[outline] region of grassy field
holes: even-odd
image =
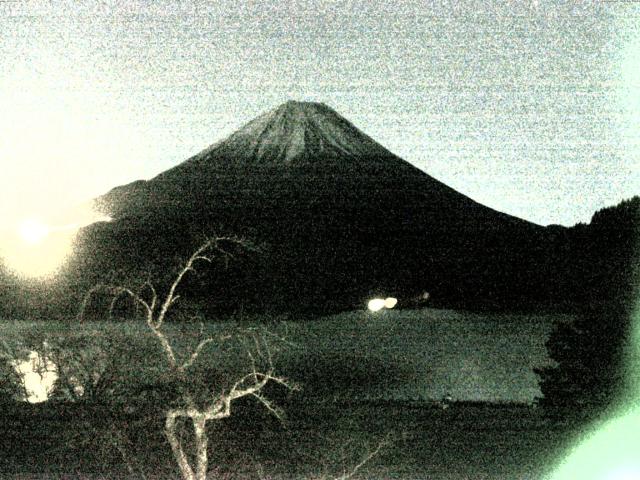
[[[248,416],[251,405],[239,410],[237,417],[211,427],[211,465],[226,478],[252,478],[293,479],[334,478],[356,465],[382,443],[381,451],[361,468],[354,477],[361,479],[500,480],[538,480],[544,478],[564,450],[570,437],[569,432],[549,424],[533,409],[521,406],[455,405],[445,410],[395,403],[371,404],[288,405],[288,422],[283,426],[257,415]],[[95,478],[143,478],[135,474],[130,476],[115,445],[88,448],[96,430],[81,430],[89,415],[39,405],[29,407],[20,414],[4,418],[2,430],[3,457],[0,463],[0,478]],[[136,472],[144,471],[147,478],[175,478],[168,448],[158,437],[144,440],[157,445],[152,451],[127,443],[129,460]],[[129,443],[136,434],[123,431]]]
[[[313,320],[269,319],[266,327],[273,339],[277,369],[303,385],[303,391],[292,395],[273,391],[289,418],[283,426],[250,401],[239,404],[236,416],[212,426],[212,463],[225,478],[313,478],[338,476],[384,442],[384,447],[352,478],[427,479],[540,479],[561,453],[570,435],[561,427],[548,423],[530,403],[538,391],[531,368],[548,363],[543,344],[554,320],[567,320],[552,316],[479,315],[428,309],[419,311],[353,312]],[[14,403],[3,410],[0,478],[50,478],[57,478],[65,471],[69,478],[123,478],[130,473],[113,437],[117,432],[130,453],[135,478],[153,478],[154,471],[162,471],[157,478],[172,478],[170,454],[158,427],[159,418],[145,418],[147,434],[139,435],[140,412],[131,412],[128,417],[111,418],[81,404],[47,403],[32,405]],[[75,351],[73,359],[99,368],[106,361],[99,352],[106,347],[116,359],[109,365],[118,369],[118,381],[124,384],[155,385],[165,369],[155,341],[142,322],[120,321],[84,323],[16,322],[0,322],[0,341],[16,354],[46,343]],[[256,318],[206,324],[170,324],[170,333],[184,353],[202,337],[231,331],[239,334],[262,323]],[[211,375],[237,370],[248,362],[241,343],[227,342],[206,352],[200,372]],[[455,401],[446,409],[438,408],[433,401],[448,392]],[[105,448],[97,448],[98,432],[110,431]],[[153,455],[145,448],[154,445]]]

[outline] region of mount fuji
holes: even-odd
[[[481,205],[398,157],[325,104],[290,101],[260,116],[226,138],[154,178],[117,187],[95,201],[96,207],[115,221],[85,229],[80,245],[96,254],[91,268],[100,271],[129,268],[149,262],[161,266],[170,258],[185,256],[199,234],[233,233],[255,241],[264,247],[257,259],[247,263],[241,261],[224,274],[229,280],[216,284],[227,304],[250,304],[257,308],[329,310],[354,307],[372,295],[394,295],[404,299],[428,290],[434,304],[473,308],[503,308],[538,301],[532,287],[542,281],[534,272],[547,229]]]

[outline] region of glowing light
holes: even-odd
[[[29,244],[34,245],[40,243],[43,239],[49,235],[50,231],[49,227],[44,223],[36,219],[26,219],[21,222],[18,228],[18,231],[23,240]]]
[[[385,307],[385,300],[380,298],[373,298],[375,299],[371,299],[368,303],[368,309],[373,312],[377,312]]]
[[[380,298],[376,298],[369,300],[368,305],[368,309],[373,312],[376,312],[386,308],[387,309],[391,309],[395,307],[398,301],[397,298],[392,297],[388,297],[384,299]]]
[[[21,221],[13,228],[0,230],[0,261],[13,272],[21,276],[45,279],[53,276],[61,267],[71,253],[74,239],[78,230],[85,226],[98,221],[110,221],[109,217],[93,212],[90,208],[85,207],[77,209],[61,218],[47,222],[33,218]]]
[[[76,231],[69,231],[55,232],[49,228],[47,235],[36,235],[37,230],[31,233],[28,229],[29,235],[25,236],[23,231],[13,234],[7,233],[1,238],[0,253],[4,264],[12,271],[18,275],[35,278],[46,278],[52,276],[60,268],[71,251],[74,237]]]
[[[391,297],[389,297],[385,299],[384,303],[384,307],[388,309],[390,309],[394,308],[397,304],[398,301],[397,298]]]
[[[15,360],[10,362],[12,366],[21,378],[26,395],[24,400],[30,403],[40,403],[48,400],[51,393],[55,387],[55,383],[58,377],[56,365],[50,359],[36,351],[31,351],[26,361],[19,361]]]

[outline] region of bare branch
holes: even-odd
[[[280,422],[283,422],[283,410],[275,406],[265,397],[258,392],[251,394],[266,407],[268,411],[272,413]]]
[[[152,318],[153,312],[149,304],[137,294],[127,287],[104,284],[98,284],[88,290],[83,299],[78,317],[80,322],[84,321],[84,314],[87,306],[93,295],[97,293],[102,293],[116,297],[119,297],[123,295],[127,295],[131,297],[134,302],[143,306],[147,313],[147,319]]]
[[[173,349],[166,335],[157,327],[155,325],[152,320],[147,323],[154,334],[155,334],[161,344],[163,350],[172,368],[178,368],[176,357],[173,351]]]
[[[80,323],[84,323],[84,316],[86,309],[87,306],[94,292],[94,289],[92,288],[85,293],[81,302],[77,318]]]
[[[150,276],[142,285],[139,292],[140,297],[145,288],[149,289],[150,290],[152,295],[150,305],[150,310],[154,313],[157,301],[157,293],[153,284],[151,281]]]
[[[241,243],[240,240],[230,237],[214,237],[203,243],[189,258],[181,270],[179,271],[171,285],[163,303],[160,311],[155,321],[155,328],[160,328],[164,321],[167,312],[171,306],[177,299],[175,292],[186,274],[190,271],[194,271],[194,264],[198,261],[212,262],[212,258],[203,254],[205,252],[212,249],[224,255],[229,254],[217,245],[222,241],[230,241],[236,243]]]
[[[131,477],[139,476],[142,480],[146,480],[147,478],[139,464],[134,460],[137,470],[134,466],[130,453],[128,449],[130,441],[122,431],[116,424],[112,424],[110,431],[110,442],[116,449],[120,455]],[[138,475],[136,475],[136,470],[138,471]]]
[[[170,303],[169,307],[170,306],[177,302],[180,297],[180,295],[177,295],[175,296],[171,299]]]
[[[291,341],[287,339],[283,336],[277,334],[265,328],[262,332],[263,335],[271,337],[283,344],[287,345],[291,347],[295,347],[299,346],[296,343]],[[284,330],[287,331],[288,329]]]
[[[209,257],[201,255],[199,255],[192,258],[192,263],[194,263],[199,260],[206,261],[204,262],[211,263],[212,261],[213,260]]]
[[[257,392],[263,388],[269,381],[272,377],[271,372],[265,373],[260,373],[253,371],[251,373],[246,375],[237,381],[232,387],[226,397],[231,401]],[[250,379],[254,379],[253,384],[248,386],[242,386]],[[258,378],[262,378],[259,381]]]
[[[251,372],[238,380],[231,388],[228,393],[222,396],[213,404],[208,408],[205,414],[208,420],[225,418],[231,415],[231,406],[234,400],[247,396],[254,396],[271,381],[278,383],[287,387],[289,386],[287,380],[281,377],[274,376],[271,372],[265,373]],[[245,383],[250,379],[254,379],[253,383],[245,386]]]
[[[109,318],[112,318],[113,316],[113,311],[118,300],[123,294],[124,293],[119,293],[121,294],[114,295],[110,304],[108,314]]]
[[[231,338],[228,334],[227,336],[222,336],[216,339],[211,337],[204,340],[200,342],[190,356],[188,360],[184,362],[181,366],[181,370],[185,370],[192,366],[199,356],[204,347],[211,343],[217,341],[221,342]]]
[[[353,477],[358,471],[361,468],[379,453],[382,448],[388,444],[388,440],[382,440],[377,446],[374,450],[370,452],[357,464],[348,472],[344,472],[341,476],[335,478],[334,480],[347,480]]]

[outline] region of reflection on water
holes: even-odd
[[[16,360],[10,361],[11,365],[20,376],[24,388],[25,396],[23,399],[31,403],[40,403],[48,400],[50,395],[55,387],[55,383],[58,378],[58,373],[56,365],[46,355],[42,355],[36,351],[31,351],[26,360]]]

